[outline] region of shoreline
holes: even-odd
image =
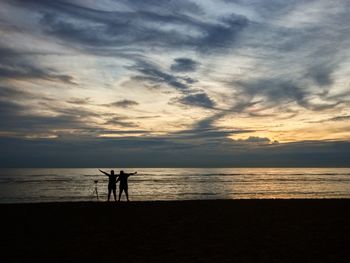
[[[45,205],[54,206],[58,205],[61,206],[65,205],[72,206],[76,205],[77,206],[90,206],[88,205],[94,206],[107,204],[114,205],[124,205],[140,204],[144,205],[149,204],[149,205],[156,204],[175,204],[198,203],[215,203],[213,202],[228,203],[230,202],[235,203],[241,203],[241,202],[249,204],[254,202],[267,203],[273,202],[274,203],[284,202],[288,203],[295,202],[309,203],[328,202],[350,202],[350,198],[247,198],[245,199],[241,198],[239,199],[198,199],[190,200],[192,199],[176,200],[148,200],[142,201],[138,200],[127,202],[126,200],[118,201],[109,201],[104,200],[94,201],[51,201],[29,202],[24,202],[20,203],[16,202],[0,203],[0,209],[4,206],[38,206]]]
[[[180,201],[136,201],[115,203],[111,202],[79,202],[0,204],[2,233],[0,237],[1,253],[6,262],[22,262],[26,261],[43,262],[109,262],[113,261],[128,262],[304,262],[350,262],[350,253],[348,247],[350,240],[350,225],[348,221],[350,210],[350,199],[245,199],[243,200],[202,200]]]

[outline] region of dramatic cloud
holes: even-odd
[[[135,165],[186,166],[274,165],[349,165],[343,154],[348,154],[350,118],[350,55],[349,0],[291,1],[270,0],[262,1],[224,0],[174,0],[120,0],[82,1],[2,0],[0,4],[0,148],[6,156],[0,166],[24,166],[43,158],[52,166],[77,165],[84,166],[84,162],[109,165],[117,158],[127,164],[137,160]],[[34,151],[36,157],[29,158]],[[160,163],[152,162],[153,157]]]
[[[269,167],[273,166],[286,167],[296,166],[300,167],[311,166],[330,167],[328,166],[339,167],[347,165],[350,146],[349,142],[319,142],[309,141],[285,144],[272,144],[253,146],[250,142],[248,146],[242,142],[232,142],[215,147],[216,143],[204,145],[187,145],[182,142],[176,142],[166,139],[124,137],[123,139],[115,139],[101,138],[89,141],[83,140],[54,140],[46,139],[34,140],[6,139],[0,138],[1,147],[0,153],[3,157],[0,161],[0,166],[15,167],[40,167],[44,165],[50,167],[106,167],[117,160],[124,165],[130,167],[194,167],[225,167],[240,166]],[[37,149],[33,155],[33,148]]]

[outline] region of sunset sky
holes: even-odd
[[[0,0],[0,150],[2,167],[21,167],[150,166],[350,166],[350,2],[346,0],[289,1],[281,0],[137,0],[15,1]]]

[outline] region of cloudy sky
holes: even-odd
[[[99,0],[52,1],[38,0],[12,1],[0,0],[0,167],[24,167],[149,166],[349,166],[350,138],[350,2],[346,0],[289,0]]]

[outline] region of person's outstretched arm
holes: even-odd
[[[127,176],[134,175],[138,173],[136,172],[132,173],[128,173]]]
[[[109,174],[99,169],[98,168],[99,171],[107,176],[109,176]]]

